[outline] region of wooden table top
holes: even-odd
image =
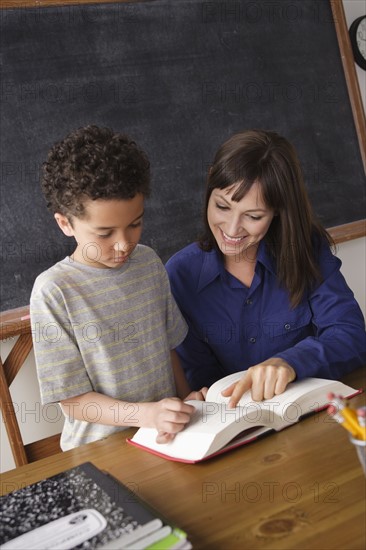
[[[186,531],[194,549],[285,549],[364,550],[366,541],[365,478],[355,449],[350,442],[346,431],[332,420],[324,411],[306,418],[297,424],[228,453],[198,464],[186,464],[168,461],[128,445],[125,440],[136,431],[129,429],[102,440],[4,473],[1,477],[1,493],[5,494],[88,461],[116,477],[171,521]],[[345,382],[356,388],[365,387],[365,368],[345,377]],[[351,400],[353,406],[365,403],[365,393]]]

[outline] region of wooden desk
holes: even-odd
[[[365,511],[365,479],[355,450],[348,440],[346,431],[323,412],[307,418],[283,431],[214,459],[195,465],[170,462],[127,445],[125,441],[126,436],[131,436],[134,430],[127,430],[100,441],[22,467],[3,474],[1,480],[2,495],[87,461],[111,473],[172,521],[187,531],[194,548],[215,550],[258,549],[341,549],[364,550],[366,538]],[[365,368],[345,378],[345,382],[356,387],[365,387]],[[364,394],[353,400],[354,405],[366,402]]]

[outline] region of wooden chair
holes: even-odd
[[[16,336],[20,336],[3,363],[0,357],[0,397],[1,409],[14,460],[17,467],[21,466],[48,456],[61,452],[60,445],[60,434],[47,437],[29,444],[24,444],[23,441],[9,388],[11,384],[23,365],[32,348],[32,340],[30,323],[29,319],[14,321],[9,322],[6,317],[2,316],[0,327],[0,340],[4,340]]]

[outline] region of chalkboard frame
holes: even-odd
[[[329,0],[331,7],[338,43],[343,68],[355,126],[364,170],[366,175],[366,120],[349,36],[342,0]],[[29,306],[24,306],[0,313],[0,341],[29,331],[30,327],[29,320]],[[2,0],[0,9],[14,8],[40,8],[50,6],[113,3],[137,2],[141,0],[81,0],[68,2],[60,0]],[[337,244],[366,236],[366,220],[364,219],[333,227],[328,229]]]

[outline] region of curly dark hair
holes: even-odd
[[[130,199],[140,192],[147,197],[150,192],[150,164],[146,155],[129,136],[115,132],[111,129],[91,125],[86,127],[77,129],[52,147],[44,164],[41,184],[43,193],[49,210],[54,213],[61,213],[70,219],[73,216],[82,218],[85,213],[84,205],[87,200],[106,199]]]

